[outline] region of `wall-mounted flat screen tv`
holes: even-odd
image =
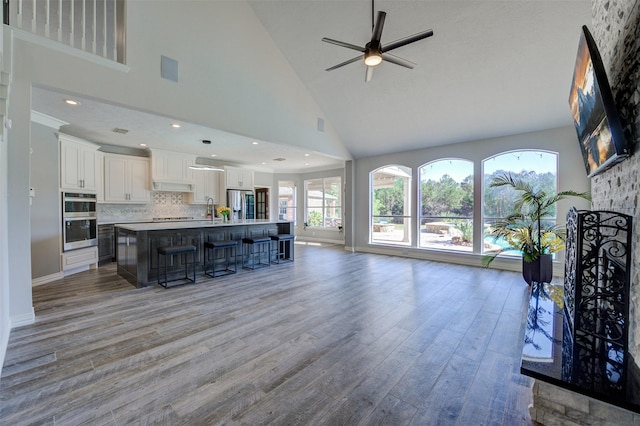
[[[587,174],[590,177],[600,173],[626,158],[629,154],[619,117],[603,64],[595,42],[587,27],[583,25],[578,49],[569,101],[570,106]]]

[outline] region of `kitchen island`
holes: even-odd
[[[291,221],[248,220],[225,223],[206,220],[198,221],[116,224],[116,247],[117,269],[118,274],[135,286],[140,288],[157,282],[157,248],[162,246],[183,245],[194,245],[196,249],[195,259],[196,263],[196,270],[201,272],[204,264],[204,254],[203,243],[224,240],[238,240],[238,253],[242,252],[242,239],[246,237],[260,237],[281,234],[291,234],[294,228]],[[184,274],[184,265],[182,256],[175,256],[169,264],[168,271],[170,275]]]

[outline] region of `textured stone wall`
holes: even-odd
[[[640,415],[624,409],[567,390],[545,382],[536,381],[533,387],[533,407],[529,408],[533,423],[548,426],[582,426],[586,425],[611,426],[637,426],[640,422]]]
[[[634,216],[634,228],[632,244],[633,255],[633,266],[631,271],[630,342],[630,351],[636,359],[640,359],[640,288],[636,284],[640,283],[640,210],[639,205],[640,189],[640,106],[640,0],[592,0],[593,23],[590,28],[601,54],[624,129],[632,153],[631,157],[592,179],[593,208],[599,210],[611,210]]]
[[[597,44],[605,66],[627,140],[631,148],[631,157],[592,179],[591,186],[594,210],[614,210],[634,217],[634,227],[632,243],[631,294],[629,348],[633,358],[640,359],[640,283],[640,119],[640,0],[592,0],[592,24],[588,26]],[[533,404],[530,410],[532,420],[537,424],[548,425],[640,425],[640,415],[632,412],[544,382],[536,381],[533,390]]]

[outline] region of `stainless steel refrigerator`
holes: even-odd
[[[227,200],[228,206],[231,210],[231,219],[236,220],[255,219],[255,197],[253,191],[239,190],[227,190]]]

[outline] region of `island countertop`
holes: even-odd
[[[211,220],[196,220],[184,221],[162,222],[134,223],[116,223],[115,226],[127,230],[136,232],[143,231],[166,230],[172,230],[198,228],[227,227],[247,225],[260,225],[277,224],[290,223],[290,221],[277,220],[254,219],[234,221],[223,223],[220,219],[216,219],[212,222]]]
[[[138,288],[157,283],[158,273],[158,248],[163,246],[190,245],[196,248],[193,259],[189,259],[189,263],[195,262],[195,268],[202,272],[207,261],[204,248],[204,242],[232,240],[239,243],[237,262],[241,265],[247,261],[249,255],[242,252],[242,240],[246,237],[266,237],[272,235],[293,233],[293,222],[288,220],[273,220],[256,219],[252,220],[234,221],[224,223],[220,221],[201,220],[141,223],[114,223],[116,234],[117,273]],[[176,255],[166,268],[170,275],[179,275],[184,273],[186,259]]]

